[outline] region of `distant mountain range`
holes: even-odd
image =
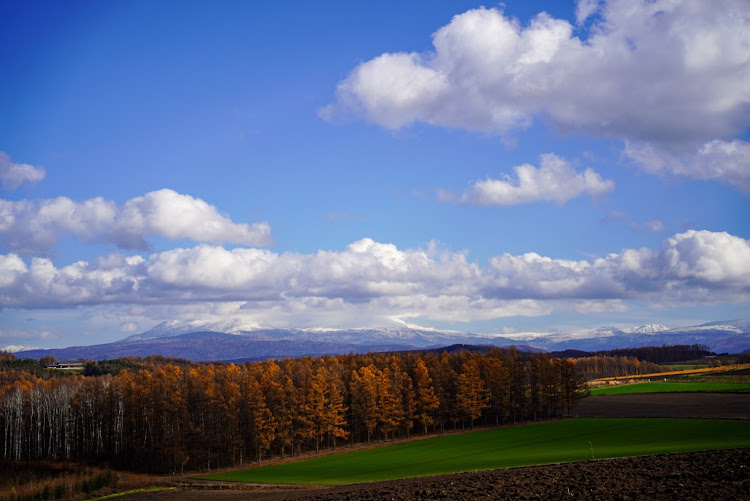
[[[132,356],[160,355],[199,361],[240,361],[287,357],[314,356],[383,351],[402,351],[420,349],[430,349],[459,344],[503,346],[515,345],[527,351],[559,351],[570,349],[593,351],[649,346],[684,344],[704,344],[717,353],[738,353],[750,351],[750,319],[715,322],[695,326],[672,329],[660,324],[646,325],[630,329],[608,327],[559,333],[520,333],[492,335],[404,328],[400,329],[262,329],[234,320],[219,323],[170,321],[162,323],[147,331],[113,343],[55,349],[39,349],[17,352],[19,358],[39,358],[48,354],[60,360],[89,359],[96,360]]]
[[[630,329],[620,329],[613,327],[602,327],[594,329],[557,333],[522,333],[505,335],[516,341],[552,351],[559,351],[567,349],[576,349],[586,351],[594,351],[647,346],[703,344],[709,346],[710,350],[719,353],[740,353],[750,350],[750,319],[714,322],[705,324],[671,329],[658,323]]]

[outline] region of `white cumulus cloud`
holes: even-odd
[[[664,300],[684,301],[745,300],[750,292],[750,241],[726,233],[690,230],[667,239],[661,249],[626,249],[592,261],[575,261],[554,259],[533,253],[516,256],[505,254],[491,259],[487,274],[492,277],[485,292],[489,297],[529,297],[553,299],[569,298],[590,299],[646,299],[655,295]]]
[[[587,19],[595,13],[600,7],[600,0],[578,0],[576,7],[576,20],[579,25],[583,23]]]
[[[671,174],[699,180],[713,180],[730,185],[745,193],[750,193],[750,143],[739,139],[728,141],[715,139],[702,144],[685,147],[674,147],[645,142],[626,142],[625,155],[645,171],[655,174]]]
[[[34,166],[27,164],[22,164],[14,163],[6,153],[0,151],[0,181],[4,189],[9,190],[14,190],[24,183],[34,184],[44,179],[46,172],[43,168]]]
[[[154,235],[172,239],[185,238],[200,242],[233,243],[248,245],[269,245],[272,241],[270,226],[264,222],[250,224],[236,223],[219,213],[216,207],[202,200],[167,189],[161,189],[129,200],[119,208],[116,203],[99,197],[79,202],[63,197],[52,199],[12,201],[0,199],[0,240],[9,249],[21,254],[44,254],[57,244],[59,238],[69,235],[75,235],[89,242],[112,243],[122,248],[147,249],[146,237]]]
[[[136,332],[138,329],[138,325],[135,323],[131,321],[126,321],[121,323],[120,328],[120,332],[132,333]]]
[[[529,126],[535,118],[542,118],[562,130],[616,138],[673,150],[693,149],[694,155],[679,160],[697,177],[714,179],[746,190],[747,162],[740,169],[720,166],[718,160],[727,156],[735,160],[738,154],[726,148],[750,127],[750,14],[746,0],[720,0],[712,3],[701,0],[610,0],[605,2],[579,1],[576,13],[579,24],[597,13],[591,25],[583,28],[587,37],[579,38],[570,22],[541,13],[525,25],[496,8],[477,8],[456,16],[433,34],[433,50],[425,53],[387,53],[360,64],[337,86],[335,102],[322,110],[324,118],[352,115],[395,129],[417,122],[443,126],[500,133]]]
[[[625,249],[602,258],[575,260],[547,257],[532,252],[520,255],[503,254],[492,258],[484,268],[470,261],[466,253],[440,250],[433,244],[424,249],[399,249],[394,245],[362,239],[339,251],[320,251],[312,254],[278,253],[252,248],[226,249],[205,244],[190,248],[165,251],[146,258],[115,253],[90,262],[76,262],[58,269],[49,259],[33,258],[28,263],[15,254],[0,256],[0,308],[65,308],[81,305],[121,304],[148,307],[176,305],[182,308],[210,308],[227,313],[216,305],[226,304],[233,313],[241,309],[257,322],[293,325],[326,325],[349,322],[349,326],[390,322],[395,318],[453,322],[462,322],[520,315],[543,315],[563,307],[589,311],[596,308],[621,307],[631,300],[683,303],[747,301],[750,290],[750,241],[726,233],[692,230],[669,237],[659,249]]]
[[[522,204],[543,200],[563,204],[572,199],[585,194],[597,196],[614,190],[614,182],[603,178],[590,168],[581,173],[574,170],[568,161],[553,154],[546,154],[541,156],[539,168],[529,164],[514,167],[516,179],[511,179],[508,175],[503,179],[488,179],[474,183],[471,188],[459,196],[443,190],[438,192],[438,196],[442,201],[476,205],[498,205],[502,206]]]

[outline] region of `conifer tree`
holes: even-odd
[[[487,406],[487,393],[484,381],[481,377],[478,366],[475,360],[472,358],[464,363],[463,369],[458,379],[457,405],[458,409],[462,416],[462,419],[468,419],[472,429],[476,419],[481,416],[482,412]]]
[[[414,388],[416,399],[416,412],[424,434],[427,434],[429,426],[433,426],[435,423],[434,413],[438,408],[440,403],[438,397],[435,395],[432,381],[427,368],[423,360],[419,358],[416,363],[414,368],[415,380]]]

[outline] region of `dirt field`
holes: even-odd
[[[581,401],[576,411],[577,417],[655,417],[678,418],[735,419],[750,419],[750,393],[685,393],[655,393],[612,395],[599,395],[587,397]]]
[[[179,486],[179,490],[124,496],[123,500],[188,501],[209,499],[213,501],[267,501],[296,500],[310,501],[419,500],[435,499],[452,500],[485,499],[506,500],[553,499],[627,500],[631,499],[672,500],[678,499],[711,500],[750,499],[750,448],[741,449],[679,453],[468,473],[337,487],[298,487],[191,481]],[[676,393],[602,396],[585,398],[578,410],[578,416],[603,417],[676,417],[750,419],[750,394]]]

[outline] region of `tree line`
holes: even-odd
[[[618,356],[597,355],[578,358],[573,361],[581,375],[587,382],[594,379],[615,377],[634,376],[664,372],[665,368],[652,362],[640,360],[634,357]]]
[[[582,395],[582,377],[571,360],[493,349],[485,354],[464,352],[457,354],[378,354],[313,357],[232,364],[179,364],[157,359],[148,369],[126,369],[116,374],[43,379],[32,376],[20,378],[0,390],[0,449],[5,460],[105,460],[118,467],[154,472],[206,471],[270,458],[370,442],[472,427],[568,416]]]
[[[648,346],[633,348],[616,349],[596,352],[591,355],[601,355],[613,357],[629,357],[636,358],[642,361],[651,362],[658,364],[662,364],[701,359],[714,354],[707,345],[699,344],[691,345],[678,345]]]

